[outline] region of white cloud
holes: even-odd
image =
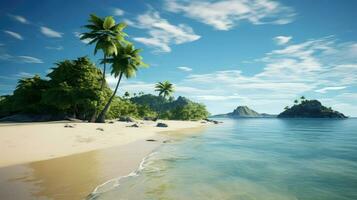
[[[43,26],[40,27],[40,28],[42,35],[43,33],[46,37],[55,38],[61,38],[63,34],[64,33],[58,32],[56,31],[47,27]]]
[[[14,38],[18,39],[19,40],[23,40],[23,37],[18,33],[12,31],[6,30],[4,32]]]
[[[23,24],[29,24],[30,23],[25,17],[18,15],[10,15],[12,14],[8,15],[13,19]]]
[[[41,60],[41,59],[29,56],[17,56],[17,57],[19,60],[19,62],[28,63],[35,63],[40,64],[44,62]]]
[[[274,113],[280,113],[285,105],[290,105],[292,100],[304,94],[308,98],[324,99],[328,91],[334,90],[338,91],[342,90],[346,92],[353,88],[357,88],[357,61],[355,58],[357,55],[354,50],[355,44],[350,42],[340,43],[333,37],[326,37],[296,44],[292,44],[273,51],[268,53],[262,58],[257,61],[264,66],[261,71],[253,75],[244,75],[241,70],[236,69],[215,71],[210,73],[202,74],[194,74],[188,75],[184,81],[178,83],[179,86],[188,88],[188,90],[179,91],[179,92],[208,105],[209,109],[213,113],[223,112],[232,110],[236,105],[249,105],[261,112]],[[344,96],[339,98],[335,97],[333,102],[326,101],[326,106],[343,105],[347,102],[350,108],[354,106],[352,110],[357,110],[357,105],[352,102],[348,102],[351,97]],[[342,111],[349,115],[357,116],[357,113],[345,109],[340,111]],[[347,106],[338,106],[335,108],[347,108]],[[338,57],[340,59],[330,59]],[[219,100],[219,106],[216,105]]]
[[[75,36],[76,37],[79,39],[80,39],[81,35],[81,33],[77,32],[73,32],[73,33]],[[92,39],[83,39],[85,40],[80,40],[82,43],[88,44],[91,40]]]
[[[192,68],[187,67],[183,66],[179,67],[177,67],[178,69],[183,71],[188,72],[192,71]]]
[[[279,45],[283,45],[288,43],[292,38],[291,36],[278,36],[274,38],[274,41]]]
[[[54,69],[47,69],[46,72],[48,74],[54,71],[52,70]]]
[[[322,93],[326,93],[328,91],[341,90],[347,88],[344,86],[340,86],[338,87],[326,87],[316,90],[315,91],[315,92]]]
[[[63,46],[60,45],[60,46],[53,47],[55,46],[48,46],[44,48],[51,50],[55,50],[59,51],[64,49]]]
[[[14,56],[6,53],[2,53],[1,55],[0,53],[0,61],[5,61],[19,63],[37,63],[39,64],[44,63],[41,59],[30,56],[23,55],[21,56]]]
[[[229,30],[238,24],[243,21],[247,21],[253,24],[286,24],[293,21],[295,14],[292,8],[286,7],[275,1],[271,0],[226,0],[210,1],[196,0],[188,1],[166,0],[166,10],[176,13],[183,13],[188,17],[209,25],[218,30]]]
[[[174,25],[170,23],[165,19],[161,18],[158,12],[151,10],[146,13],[138,16],[135,21],[127,20],[126,21],[128,24],[140,29],[146,29],[150,37],[137,37],[133,38],[134,40],[142,43],[146,45],[154,48],[156,52],[171,52],[170,44],[181,44],[191,42],[197,40],[201,37],[195,34],[192,28],[184,24]]]
[[[16,77],[27,78],[32,77],[35,75],[27,72],[20,72],[14,75]]]
[[[113,11],[113,15],[116,16],[123,16],[125,12],[121,9],[117,8],[114,8]]]
[[[131,93],[136,93],[140,92],[149,93],[155,93],[154,89],[155,83],[149,83],[141,81],[136,81],[132,80],[122,79],[120,84],[119,86],[118,93],[121,94],[122,94],[127,91]],[[110,88],[114,89],[117,83],[118,79],[113,76],[109,74],[106,74],[106,80]]]

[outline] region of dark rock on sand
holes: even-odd
[[[126,127],[133,127],[138,128],[140,126],[136,123],[134,124],[133,124],[129,126]]]
[[[136,121],[132,118],[127,116],[123,116],[119,117],[118,121],[127,122],[134,122]]]
[[[167,127],[169,126],[165,123],[157,123],[156,127]]]
[[[76,126],[74,125],[67,124],[63,127],[68,128],[74,128]]]

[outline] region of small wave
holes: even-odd
[[[94,189],[92,193],[90,193],[86,199],[89,200],[93,200],[97,199],[100,194],[107,192],[119,186],[120,185],[120,181],[126,178],[138,176],[143,169],[144,169],[148,159],[157,154],[157,152],[153,152],[144,158],[143,159],[140,164],[138,168],[129,174],[127,175],[111,179],[99,185]]]

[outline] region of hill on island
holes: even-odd
[[[238,106],[236,109],[229,113],[225,114],[221,114],[212,116],[213,117],[220,117],[237,118],[264,118],[271,117],[275,117],[277,116],[263,113],[259,113],[253,110],[246,106]]]
[[[284,111],[277,116],[280,118],[339,118],[344,119],[342,118],[347,118],[345,115],[337,111],[335,111],[322,105],[318,100],[302,100],[300,103],[295,105],[290,108],[286,106],[285,111]]]

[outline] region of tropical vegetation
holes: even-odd
[[[66,60],[56,63],[51,72],[47,74],[47,78],[42,78],[38,75],[28,78],[21,78],[13,94],[0,97],[0,117],[18,114],[50,115],[60,119],[66,117],[76,118],[90,121],[103,122],[107,119],[116,118],[122,116],[130,116],[138,118],[148,118],[155,119],[159,118],[170,119],[195,120],[205,118],[209,115],[204,105],[193,102],[181,96],[175,100],[173,96],[174,88],[173,84],[168,81],[158,82],[154,89],[159,92],[158,96],[142,93],[144,92],[133,93],[132,98],[129,92],[125,92],[123,97],[117,96],[118,88],[123,77],[128,79],[136,75],[137,70],[141,67],[147,67],[140,54],[141,50],[135,48],[133,44],[126,40],[127,34],[123,31],[127,25],[124,23],[116,23],[112,16],[102,18],[92,14],[89,19],[89,24],[84,26],[88,31],[81,34],[80,40],[89,40],[89,45],[95,44],[94,55],[100,50],[103,54],[103,59],[99,61],[103,66],[103,71],[99,70],[87,57],[81,57],[74,60]],[[107,63],[111,68],[111,75],[118,79],[113,93],[108,86],[106,80]]]

